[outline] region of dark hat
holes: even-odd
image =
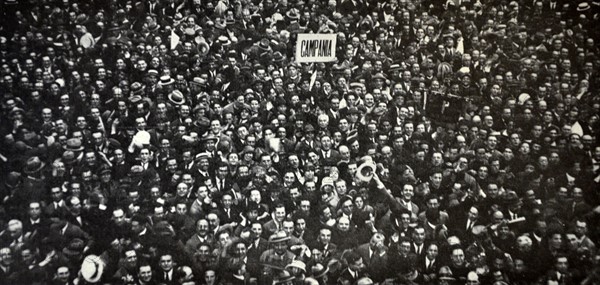
[[[130,175],[133,176],[137,176],[141,174],[144,170],[142,166],[140,165],[135,165],[131,167],[130,171]]]
[[[99,171],[99,173],[100,175],[108,173],[112,173],[111,169],[108,167],[101,167]]]
[[[225,22],[227,26],[231,26],[235,24],[235,19],[231,18],[227,18]]]
[[[175,105],[180,105],[184,104],[186,100],[185,99],[182,92],[178,90],[173,90],[173,91],[169,93],[168,97],[169,101]]]
[[[78,238],[74,238],[74,239],[70,241],[68,245],[63,249],[63,253],[68,256],[75,256],[83,253],[84,247],[85,249],[85,245],[84,241]]]
[[[284,59],[284,57],[281,52],[277,51],[278,52],[273,53],[272,58],[273,56],[273,62],[282,62]]]
[[[62,155],[62,162],[68,165],[72,164],[77,161],[76,160],[75,154],[74,152],[70,150],[65,150]]]
[[[14,172],[10,172],[6,178],[5,185],[6,185],[10,188],[12,188],[16,186],[20,183],[21,174],[13,171]]]
[[[518,195],[513,191],[509,191],[504,195],[503,200],[503,202],[507,205],[516,205],[521,203],[521,201]]]
[[[74,151],[73,152],[81,151],[85,148],[82,146],[82,142],[80,139],[76,138],[72,138],[67,140],[65,146],[62,147],[66,150]]]
[[[139,102],[143,99],[141,95],[133,95],[129,97],[128,96],[128,100],[133,104],[135,104]]]
[[[270,45],[270,41],[268,39],[264,38],[258,43],[258,47],[263,51],[269,51],[271,49]]]
[[[17,113],[25,114],[25,111],[21,108],[17,107],[13,107],[9,113],[9,117],[12,117]]]
[[[260,209],[261,209],[259,204],[253,201],[249,201],[244,209],[244,212],[255,211],[260,211]]]
[[[292,275],[286,270],[282,270],[275,278],[273,282],[274,285],[277,284],[284,284],[288,282],[293,281],[295,278],[296,277]]]
[[[246,154],[247,153],[254,153],[255,149],[251,146],[245,146],[244,149],[243,148],[241,155],[242,153],[242,156]]]
[[[356,114],[360,114],[360,112],[358,108],[354,107],[350,107],[349,109],[348,107],[348,115]]]
[[[314,132],[315,130],[315,128],[310,124],[306,124],[304,127],[304,132],[306,133],[310,132]]]
[[[211,140],[216,141],[219,139],[211,133],[202,137],[201,141],[205,142]]]
[[[384,74],[380,73],[375,74],[372,78],[372,80],[375,80],[380,79],[385,81],[387,79]]]
[[[148,27],[149,31],[154,32],[159,30],[160,26],[156,22],[152,22]]]

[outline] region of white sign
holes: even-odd
[[[335,58],[337,34],[297,34],[296,53],[296,62],[302,63],[303,62],[330,62],[336,60],[336,56]]]

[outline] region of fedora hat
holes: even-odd
[[[74,152],[70,150],[66,150],[62,155],[62,160],[64,164],[69,165],[70,165],[76,162],[76,161],[75,153]]]
[[[297,8],[293,8],[286,12],[286,16],[291,20],[298,20],[300,18],[299,11]]]
[[[38,156],[34,156],[29,158],[26,162],[23,172],[27,174],[33,174],[39,172],[45,165],[45,163],[41,161],[39,157]]]
[[[164,86],[172,84],[176,81],[169,76],[171,75],[164,75],[160,77],[160,80],[159,84],[160,86]]]
[[[286,284],[286,283],[294,280],[296,278],[288,272],[289,271],[283,270],[275,277],[273,284]]]
[[[271,50],[270,43],[271,42],[267,39],[261,39],[259,43],[258,44],[259,49],[263,51],[267,51]]]
[[[148,30],[151,32],[155,32],[159,30],[160,28],[160,24],[159,26],[156,22],[152,22],[148,27]]]
[[[168,96],[169,101],[175,105],[181,105],[185,103],[185,97],[184,97],[182,92],[178,90],[173,90],[175,91],[170,92]]]
[[[206,87],[207,85],[207,80],[203,78],[199,77],[194,77],[192,81],[190,81],[190,84],[195,85],[201,86],[202,87]]]
[[[214,140],[212,141],[216,141],[219,139],[211,133],[211,134],[206,135],[202,137],[201,141],[205,142],[207,141]]]
[[[63,253],[68,256],[75,256],[83,253],[84,247],[85,249],[85,245],[84,241],[78,238],[74,238],[74,239],[70,241],[68,245],[63,249]]]
[[[387,79],[384,74],[380,73],[375,74],[372,78],[372,80],[376,80],[378,79],[386,81],[385,80]]]
[[[21,174],[17,172],[12,172],[8,174],[5,181],[5,185],[9,187],[9,188],[13,188],[17,186],[21,182],[20,177],[21,179]]]
[[[63,147],[64,150],[68,150],[74,152],[81,151],[85,148],[82,146],[82,142],[80,139],[76,138],[72,138],[67,140],[65,145]]]
[[[579,3],[577,7],[577,11],[580,12],[586,11],[590,9],[590,6],[588,2],[581,2],[583,3]]]
[[[223,46],[227,46],[231,45],[231,40],[226,36],[219,36],[217,39],[219,43]]]
[[[133,95],[142,95],[144,90],[143,91],[144,87],[141,83],[137,82],[133,82],[130,88],[132,96]]]
[[[290,267],[294,267],[299,269],[303,272],[305,273],[306,271],[306,264],[303,262],[299,260],[295,260],[286,266],[286,269]]]
[[[284,61],[284,57],[281,52],[277,51],[278,52],[273,53],[272,58],[273,56],[273,61],[276,62],[280,62]]]
[[[129,102],[132,102],[130,103],[135,104],[139,102],[143,99],[141,95],[133,95],[129,97],[128,98]]]
[[[214,22],[214,27],[220,30],[224,30],[226,28],[227,24],[226,19],[221,19]]]
[[[24,109],[17,107],[13,107],[9,113],[9,117],[11,118],[18,113],[21,113],[23,116],[25,113]]]
[[[311,267],[311,269],[312,277],[316,279],[320,278],[324,276],[329,272],[329,268],[319,263],[318,263]]]
[[[270,236],[269,239],[269,243],[275,243],[287,241],[291,238],[283,231],[278,231]]]
[[[146,131],[139,131],[133,136],[132,140],[132,144],[137,147],[143,147],[144,145],[148,145],[150,144],[151,134]]]
[[[105,264],[103,260],[99,256],[93,255],[89,255],[84,258],[81,266],[80,273],[82,277],[86,282],[91,283],[95,283],[99,282],[102,277],[103,272]]]

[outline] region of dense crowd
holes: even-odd
[[[599,77],[600,1],[507,0],[126,0],[3,0],[0,6],[0,224],[0,284],[496,284],[600,284],[600,214]],[[298,63],[294,58],[297,33],[336,34],[336,62]]]

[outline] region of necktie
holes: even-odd
[[[468,220],[467,225],[467,230],[470,230],[472,225],[472,224],[471,220]]]
[[[167,281],[171,281],[169,279],[169,276],[167,272],[165,272],[165,277],[163,278]]]

